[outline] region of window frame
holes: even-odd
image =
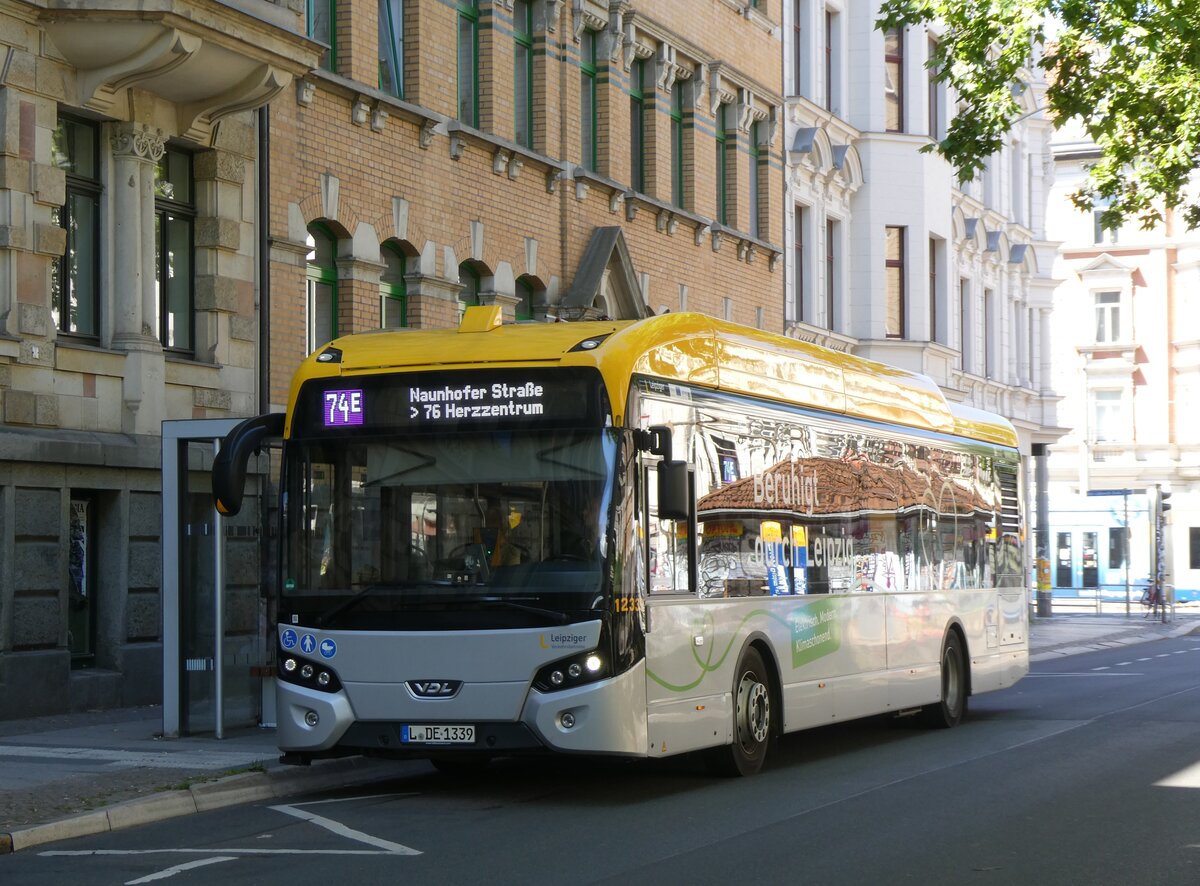
[[[311,354],[338,336],[338,310],[339,292],[336,261],[338,238],[327,224],[318,220],[307,225],[308,236],[312,238],[313,242],[310,252],[312,259],[306,258],[306,353]],[[316,286],[329,285],[330,299],[330,337],[321,341],[317,341],[318,336],[316,327],[317,317],[315,309]],[[316,238],[317,232],[330,243],[332,256],[331,264],[327,266],[318,263]]]
[[[1125,414],[1125,399],[1123,390],[1111,388],[1093,388],[1088,391],[1088,407],[1090,423],[1089,433],[1090,443],[1119,442],[1123,439],[1112,432],[1112,427],[1121,424]]]
[[[464,262],[459,265],[459,277],[462,287],[457,295],[458,315],[457,321],[461,323],[467,307],[480,305],[479,296],[481,284],[481,276],[478,270],[469,262]]]
[[[381,248],[381,253],[387,267],[380,277],[380,328],[408,328],[408,318],[407,289],[405,277],[407,270],[407,255],[395,245],[385,243]],[[387,308],[390,301],[399,304],[400,322],[398,326],[389,324],[387,320]],[[389,258],[394,258],[399,264],[395,267]]]
[[[907,229],[903,226],[887,225],[885,229],[885,282],[894,276],[897,282],[896,295],[896,306],[892,305],[893,294],[890,287],[885,285],[886,308],[885,313],[885,338],[904,339],[906,334],[906,266],[905,268]],[[890,232],[898,232],[896,255],[892,256]],[[892,314],[897,314],[895,328],[892,327]]]
[[[598,75],[597,32],[586,28],[581,36],[579,55],[580,79],[580,141],[581,163],[588,171],[596,172],[598,163]]]
[[[941,84],[938,78],[940,71],[931,65],[939,46],[939,41],[931,35],[928,39],[928,56],[930,64],[927,68],[928,104],[928,133],[930,138],[935,141],[939,141],[941,137]]]
[[[905,132],[905,117],[904,48],[905,28],[897,26],[884,31],[884,74],[885,78],[884,99],[884,129],[888,132]],[[888,93],[888,75],[894,72],[895,77],[892,83],[894,98]],[[894,38],[895,51],[889,51],[889,40]]]
[[[1111,206],[1111,198],[1097,198],[1093,203],[1093,244],[1117,244],[1119,240],[1119,228],[1104,227],[1101,216]]]
[[[195,353],[195,224],[197,215],[195,200],[194,156],[189,152],[167,145],[156,167],[154,200],[156,253],[155,264],[157,295],[157,332],[159,340],[165,350],[183,353]],[[187,251],[186,296],[187,344],[175,344],[171,322],[171,293],[164,282],[170,279],[168,274],[169,248],[172,226],[181,224],[187,226]],[[188,203],[160,193],[160,172],[172,157],[187,157],[187,194],[191,198]]]
[[[759,227],[762,219],[760,168],[760,150],[759,145],[760,121],[755,121],[750,125],[749,134],[748,154],[749,162],[748,201],[749,212],[748,223],[748,232],[757,239],[760,235]]]
[[[939,341],[938,332],[938,324],[939,316],[938,305],[939,287],[938,266],[940,254],[939,241],[936,237],[930,237],[928,258],[929,268],[929,340],[935,343]]]
[[[644,193],[646,186],[646,135],[645,116],[646,112],[645,79],[645,60],[636,58],[631,66],[630,81],[630,143],[631,153],[630,158],[631,186],[635,192]]]
[[[86,127],[92,134],[90,157],[91,175],[82,175],[60,163],[54,164],[65,171],[65,201],[56,211],[56,221],[66,232],[64,253],[53,260],[51,287],[51,317],[59,334],[91,340],[99,339],[101,327],[101,257],[100,253],[101,201],[104,193],[100,163],[101,126],[97,122],[66,114],[59,114],[55,138],[65,125]],[[65,270],[69,257],[77,251],[78,238],[73,232],[78,231],[78,211],[75,200],[85,201],[91,205],[92,222],[89,243],[91,254],[88,271],[91,279],[90,292],[78,295],[78,274],[67,274]],[[78,328],[78,311],[71,312],[70,304],[89,303],[92,320],[91,329]],[[54,317],[56,299],[58,317]]]
[[[516,279],[514,291],[518,301],[514,308],[514,317],[516,321],[528,321],[534,319],[534,307],[535,289],[524,275]]]
[[[378,4],[379,80],[378,86],[381,91],[397,98],[404,98],[404,0],[379,0]],[[391,69],[391,84],[385,83],[384,71]],[[395,12],[399,10],[399,28],[396,27]]]
[[[794,277],[791,295],[791,304],[793,321],[799,323],[804,322],[805,313],[804,308],[804,276],[806,268],[804,230],[808,216],[808,207],[797,202],[794,206],[793,219],[793,235]]]
[[[834,58],[835,41],[837,37],[837,24],[838,16],[837,12],[826,7],[825,12],[825,43],[824,52],[825,74],[825,109],[833,112],[835,103]]]
[[[803,58],[801,50],[801,44],[803,37],[802,21],[806,0],[793,0],[792,7],[793,23],[792,27],[793,35],[792,46],[793,50],[792,69],[793,87],[792,94],[798,96],[802,95],[801,85],[803,81]]]
[[[727,226],[729,222],[728,203],[729,172],[728,153],[729,146],[728,135],[728,115],[731,105],[727,103],[720,103],[715,122],[716,180],[716,222]]]
[[[456,106],[457,119],[462,123],[473,128],[478,128],[480,116],[480,69],[479,48],[480,14],[477,0],[456,0]],[[464,34],[469,37],[469,72],[464,78]],[[464,98],[469,105],[469,116],[464,114]]]
[[[306,0],[306,36],[318,42],[325,43],[327,47],[318,63],[319,68],[336,73],[337,69],[337,0]],[[316,11],[323,8],[328,16],[328,33],[318,33],[318,23]]]
[[[533,37],[533,10],[531,0],[514,0],[513,9],[514,73],[514,142],[529,149],[533,149],[534,131],[534,60]],[[521,77],[523,73],[526,87],[521,89]],[[523,124],[524,138],[521,131]]]
[[[671,204],[682,209],[685,195],[683,160],[684,141],[683,136],[683,82],[677,80],[671,87],[669,113],[670,120],[671,178]]]
[[[840,223],[838,219],[826,216],[826,292],[827,328],[831,331],[835,331],[835,309],[837,293],[837,281],[836,276],[840,229]]]

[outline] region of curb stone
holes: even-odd
[[[0,855],[9,854],[43,844],[108,832],[229,806],[280,798],[307,791],[324,790],[376,778],[388,768],[388,762],[351,757],[315,763],[311,767],[292,772],[290,767],[263,772],[241,773],[194,785],[184,790],[166,791],[56,821],[23,827],[0,833]]]

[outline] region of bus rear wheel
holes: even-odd
[[[919,718],[923,725],[933,728],[951,728],[958,725],[966,714],[968,704],[966,659],[959,636],[955,631],[951,631],[947,636],[942,652],[941,665],[941,701],[924,706]]]
[[[733,689],[734,716],[732,745],[711,749],[708,759],[710,768],[716,773],[730,777],[754,775],[762,768],[770,742],[773,727],[771,706],[772,694],[771,678],[760,653],[752,646],[743,652],[736,668]]]

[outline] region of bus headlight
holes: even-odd
[[[599,680],[609,676],[609,670],[600,654],[594,651],[580,653],[544,666],[534,676],[533,687],[543,692],[552,692],[574,687]]]
[[[307,660],[301,656],[290,654],[283,654],[282,649],[278,659],[277,677],[282,682],[320,691],[332,693],[340,691],[342,687],[336,672],[329,667]]]

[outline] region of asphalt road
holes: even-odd
[[[974,698],[969,720],[956,730],[930,732],[882,718],[785,737],[760,776],[741,780],[714,779],[692,758],[654,763],[563,759],[497,763],[481,778],[456,781],[415,762],[403,777],[349,794],[293,798],[284,804],[238,807],[72,841],[0,858],[0,882],[18,884],[246,884],[346,884],[402,881],[421,884],[654,883],[975,884],[1195,884],[1200,877],[1200,638],[1187,637],[1039,663],[1016,688]]]

